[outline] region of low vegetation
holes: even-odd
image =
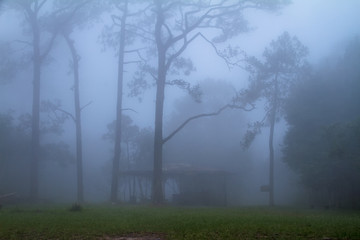
[[[324,239],[360,239],[360,212],[349,211],[319,210],[306,210],[282,208],[198,208],[127,206],[83,206],[81,211],[69,211],[69,206],[31,206],[3,207],[0,211],[0,239]]]

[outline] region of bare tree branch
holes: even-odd
[[[137,61],[140,62],[145,62],[146,64],[147,60],[142,56],[140,51],[144,49],[148,49],[144,47],[145,48],[141,48],[129,50],[125,50],[124,53],[129,53],[127,54],[132,53],[136,53],[139,58],[141,61]]]
[[[126,8],[127,2],[122,4],[124,4],[125,5],[121,5],[122,2],[118,1],[120,2],[115,2],[115,5],[118,10],[123,12],[124,14],[125,10],[124,9]]]
[[[158,79],[156,76],[157,75],[155,75],[151,72],[149,72],[149,73],[156,82]]]
[[[237,66],[242,67],[241,64],[238,63],[243,62],[246,60],[242,59],[235,62],[231,62],[228,57],[224,54],[221,53],[213,42],[207,38],[201,33],[198,34],[206,41],[206,42],[210,44],[210,45],[214,50],[216,54],[224,60],[227,65],[228,68],[231,69],[231,66]]]
[[[34,45],[30,42],[22,40],[14,40],[13,42],[21,43],[27,45],[31,46]]]
[[[166,44],[165,45],[168,43],[170,43],[173,37],[173,36],[172,32],[170,28],[167,24],[163,23],[163,25],[167,31],[169,35],[169,37]]]
[[[43,0],[39,5],[37,8],[37,9],[41,9],[44,4],[45,4],[47,0]]]
[[[142,48],[127,50],[125,50],[124,53],[130,53],[139,52],[140,50],[147,49],[146,47],[142,47]]]
[[[167,6],[163,8],[163,11],[167,11],[173,7],[173,6],[183,3],[180,1],[174,1],[170,2]]]
[[[191,117],[186,120],[170,134],[166,137],[163,139],[162,144],[164,144],[169,140],[177,133],[182,129],[190,122],[196,119],[206,117],[216,116],[218,115],[226,109],[228,108],[231,109],[241,109],[245,111],[250,111],[254,109],[254,106],[251,106],[251,108],[247,108],[243,106],[232,104],[227,104],[225,105],[215,112],[209,113],[199,114]]]
[[[81,111],[92,103],[92,101],[89,102],[80,108],[80,112]]]
[[[182,39],[192,31],[198,27],[203,21],[204,19],[209,18],[214,18],[218,16],[210,16],[209,14],[214,11],[221,9],[230,9],[234,8],[234,7],[239,4],[236,4],[228,6],[224,6],[222,5],[226,2],[224,1],[220,2],[222,3],[211,5],[208,10],[194,23],[190,26],[188,26],[188,15],[202,11],[200,10],[202,9],[196,10],[195,10],[185,13],[185,31],[177,36],[173,38],[170,44],[171,45],[178,41]],[[223,15],[225,15],[227,13],[224,11]]]
[[[49,43],[48,44],[46,49],[40,57],[42,61],[46,56],[47,56],[51,49],[59,32],[63,26],[64,25],[68,23],[74,16],[79,9],[90,2],[90,0],[86,1],[84,1],[80,4],[75,7],[66,19],[60,25],[56,27],[55,31],[53,33]],[[61,10],[63,11],[70,7],[71,4],[69,4],[69,5],[61,9],[60,9],[55,13],[57,13]]]
[[[111,17],[113,24],[117,26],[121,26],[122,25],[116,22],[117,20],[120,21],[121,21],[121,18],[113,14],[112,16],[111,14]]]
[[[135,61],[124,61],[123,65],[124,63],[124,65],[129,64],[140,63],[143,61],[139,60],[137,61],[133,60]]]
[[[75,123],[76,121],[76,119],[74,115],[67,111],[57,107],[57,108],[54,109],[54,111],[59,111],[65,114],[70,117],[71,117],[71,118]]]
[[[54,43],[58,33],[58,29],[55,33],[53,33],[49,43],[48,44],[46,49],[40,57],[41,61],[47,56],[51,49]]]
[[[136,12],[130,13],[127,14],[128,17],[131,17],[139,15],[140,13],[144,13],[153,5],[149,4],[148,6],[143,9],[140,10]]]
[[[128,32],[140,37],[145,40],[149,41],[150,42],[155,42],[155,40],[153,38],[145,36],[145,35],[140,33],[136,31],[133,31],[129,29],[127,30]]]
[[[123,111],[131,111],[137,113],[139,113],[137,111],[131,108],[124,108],[120,110]]]
[[[190,40],[187,40],[186,35],[184,38],[184,42],[180,49],[175,53],[169,57],[167,62],[166,63],[166,69],[168,70],[170,67],[174,59],[175,59],[183,53],[186,49],[189,44],[199,36],[200,36],[200,33],[196,33]]]

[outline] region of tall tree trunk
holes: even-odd
[[[162,168],[163,146],[163,116],[164,94],[164,90],[165,84],[158,81],[157,87],[156,98],[155,122],[154,145],[154,159],[153,172],[152,195],[152,200],[154,204],[162,204],[164,199],[163,193],[162,182]]]
[[[154,143],[154,161],[153,170],[152,193],[152,200],[153,204],[162,204],[164,200],[164,197],[162,185],[162,168],[163,146],[163,118],[165,87],[166,73],[167,71],[165,63],[166,63],[166,49],[162,41],[161,27],[162,27],[164,19],[163,18],[161,6],[161,1],[155,1],[157,9],[157,17],[155,29],[155,35],[157,47],[158,57],[158,65],[157,82],[156,95],[155,118]]]
[[[31,153],[31,168],[30,191],[30,198],[34,201],[38,201],[38,191],[39,193],[38,184],[38,170],[40,151],[40,90],[41,66],[40,43],[40,33],[36,17],[36,15],[34,15],[31,23],[33,32],[33,86],[32,119],[32,130]]]
[[[77,167],[77,188],[78,190],[77,195],[77,199],[80,204],[84,201],[84,195],[83,174],[83,167],[82,146],[82,139],[81,118],[81,109],[80,104],[79,87],[78,66],[74,64],[74,68],[76,69],[74,75],[75,84],[74,90],[75,106],[76,128],[76,145]]]
[[[111,185],[110,202],[116,202],[118,198],[118,192],[119,170],[121,151],[121,134],[122,112],[122,108],[123,86],[124,64],[125,44],[126,25],[127,11],[127,2],[126,0],[123,15],[121,19],[120,40],[119,52],[118,65],[118,74],[117,93],[116,116],[115,136],[114,151],[114,155],[112,167],[112,178]]]
[[[73,64],[74,72],[74,100],[75,114],[76,138],[76,152],[77,174],[77,201],[81,204],[84,200],[83,174],[83,168],[82,145],[82,140],[81,117],[80,95],[79,78],[79,57],[76,51],[73,40],[70,39],[69,35],[65,34],[64,35],[72,55]]]
[[[274,131],[275,125],[276,111],[272,110],[272,112],[270,118],[270,125],[269,144],[269,206],[274,206],[274,152],[273,141]]]
[[[272,107],[270,115],[270,124],[269,145],[269,206],[273,206],[275,205],[274,198],[274,148],[273,144],[274,132],[276,120],[276,114],[278,106],[278,93],[279,89],[278,82],[278,74],[276,74],[274,81],[274,93],[272,103]]]

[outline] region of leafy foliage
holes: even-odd
[[[253,92],[259,91],[260,97],[265,98],[267,103],[266,107],[267,111],[274,107],[275,102],[279,104],[283,103],[288,94],[290,87],[297,78],[300,71],[308,65],[305,58],[307,55],[307,48],[295,37],[291,37],[288,32],[284,32],[277,40],[271,42],[269,46],[263,51],[263,62],[251,56],[248,60],[248,69],[251,74],[250,81],[251,87],[255,87],[249,91]],[[281,105],[279,107],[281,110]]]
[[[174,85],[179,87],[179,88],[184,90],[188,92],[188,93],[196,102],[200,103],[201,101],[202,92],[199,84],[192,86],[191,85],[191,84],[183,80],[179,79],[175,79],[167,83],[169,85]]]
[[[121,129],[122,139],[122,161],[123,167],[130,167],[138,169],[150,169],[153,152],[153,131],[147,128],[141,129],[133,123],[132,119],[128,116],[123,114],[122,119],[122,125]],[[115,120],[111,123],[107,125],[108,132],[103,135],[103,139],[113,141],[115,140]]]
[[[29,176],[30,163],[29,159],[31,154],[31,133],[30,128],[28,125],[28,120],[32,118],[27,115],[22,115],[16,120],[11,113],[4,114],[0,112],[0,192],[11,192],[16,191],[20,194],[27,194],[27,187]],[[67,145],[63,143],[48,143],[42,145],[40,151],[40,160],[45,161],[54,162],[62,166],[65,166],[73,162],[73,158]]]
[[[265,104],[264,108],[265,112],[265,116],[263,120],[257,122],[249,125],[249,128],[242,142],[242,146],[245,148],[249,147],[254,139],[257,133],[260,133],[260,128],[265,125],[266,121],[271,121],[271,117],[277,120],[281,117],[284,103],[289,95],[289,90],[304,74],[308,69],[308,65],[306,61],[306,57],[308,52],[306,47],[295,37],[291,37],[288,32],[284,32],[265,49],[263,53],[263,61],[254,57],[248,57],[247,60],[247,67],[246,67],[250,74],[250,81],[248,89],[244,90],[239,96],[247,101],[257,101],[261,99],[265,99]]]
[[[122,128],[121,126],[122,132],[121,130],[122,138],[126,141],[128,141],[134,138],[139,131],[139,130],[138,126],[134,125],[133,121],[132,120],[129,116],[123,114],[122,117]],[[108,131],[107,133],[103,135],[103,139],[108,140],[114,141],[115,137],[115,121],[114,121],[107,125]]]
[[[20,65],[14,58],[13,56],[15,55],[13,50],[10,44],[8,43],[0,43],[0,53],[2,57],[0,59],[0,84],[5,83],[7,83],[15,77],[16,73],[17,70]]]
[[[244,150],[248,149],[254,140],[256,136],[256,135],[261,133],[261,129],[263,126],[264,125],[263,122],[257,121],[256,122],[248,124],[248,128],[241,142],[241,145]]]

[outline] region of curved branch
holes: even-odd
[[[117,21],[121,21],[121,18],[113,14],[112,16],[111,14],[111,17],[113,24],[117,26],[121,26],[121,24],[117,23]]]
[[[127,16],[130,17],[136,16],[142,14],[144,14],[151,6],[152,8],[152,4],[147,5],[145,8],[144,8],[135,12],[131,13],[128,13]]]
[[[29,46],[33,46],[33,43],[27,41],[21,40],[14,40],[13,42],[21,43]]]
[[[49,43],[48,43],[47,47],[44,52],[40,57],[41,61],[46,58],[46,57],[50,51],[54,43],[58,33],[58,29],[57,31],[54,32],[56,33],[53,33]]]
[[[155,40],[153,38],[145,36],[146,35],[136,31],[134,31],[130,29],[127,29],[127,32],[131,33],[141,38],[150,42],[155,42]],[[128,26],[130,25],[128,24],[127,24]]]
[[[214,50],[216,54],[224,60],[228,68],[231,69],[231,66],[234,66],[241,67],[240,62],[244,62],[243,58],[235,62],[232,62],[230,61],[228,56],[225,55],[227,54],[222,54],[218,49],[215,44],[201,33],[199,33],[199,36],[203,38]],[[242,52],[243,55],[246,55],[244,54],[246,53]]]
[[[142,56],[140,51],[144,49],[147,49],[145,48],[137,48],[139,49],[125,50],[124,49],[124,53],[130,54],[131,53],[136,53],[139,59],[146,64],[147,60]]]
[[[196,21],[190,26],[188,26],[188,15],[190,15],[198,12],[202,10],[200,9],[195,10],[185,13],[185,31],[175,37],[173,37],[171,44],[172,44],[182,39],[188,34],[198,27],[205,19],[210,18],[216,18],[219,14],[211,17],[210,13],[221,9],[235,9],[233,8],[240,4],[236,3],[232,5],[226,6],[224,6],[225,1],[222,1],[222,2],[209,6],[207,11]],[[224,15],[228,13],[225,11],[220,15]]]
[[[178,51],[173,54],[169,57],[167,62],[166,63],[166,69],[168,70],[170,67],[174,59],[181,55],[186,49],[189,44],[193,41],[199,36],[202,34],[200,33],[196,33],[195,35],[188,40],[187,39],[185,35],[184,39],[184,43],[183,44]]]
[[[40,10],[44,4],[45,4],[47,0],[43,0],[37,7],[38,10]]]
[[[162,140],[162,144],[164,144],[169,140],[177,133],[182,129],[190,122],[196,119],[205,117],[216,116],[218,115],[226,109],[228,108],[233,109],[241,109],[245,111],[250,111],[254,109],[255,108],[252,104],[251,107],[252,108],[245,108],[247,107],[231,104],[226,104],[215,112],[211,113],[205,113],[196,115],[191,117],[186,120],[170,134],[165,138]]]
[[[136,64],[143,62],[140,60],[136,60],[132,61],[126,61],[123,63],[124,65],[129,64],[134,64],[138,63]],[[125,70],[124,72],[126,72]]]
[[[81,111],[92,103],[92,101],[89,102],[85,105],[80,108],[80,112]]]
[[[71,117],[71,118],[75,123],[76,121],[76,119],[74,115],[67,111],[60,108],[53,109],[56,111],[56,110],[61,112],[65,114],[70,117]]]
[[[52,34],[51,38],[48,44],[47,43],[47,47],[41,56],[40,55],[41,60],[45,59],[46,57],[49,53],[52,48],[53,45],[57,36],[61,30],[61,28],[72,20],[78,10],[80,10],[82,7],[90,2],[89,0],[88,0],[86,1],[85,1],[76,6],[75,7],[69,14],[67,18],[58,26],[57,26],[55,30]],[[60,9],[57,12],[61,10],[64,11],[71,5],[68,5],[67,7]]]
[[[171,41],[173,37],[172,31],[171,31],[170,27],[166,24],[164,23],[163,25],[168,33],[169,34],[169,38],[168,38],[167,42],[171,42]]]
[[[124,108],[120,110],[123,111],[131,111],[135,113],[139,113],[137,111],[131,108]]]

